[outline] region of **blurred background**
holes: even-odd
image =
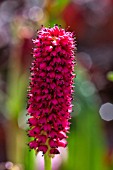
[[[67,28],[71,31],[74,31],[77,39],[77,56],[76,54],[77,63],[75,70],[77,77],[75,80],[75,91],[73,104],[74,104],[71,123],[71,128],[68,140],[68,148],[60,150],[62,154],[53,158],[53,170],[113,170],[113,0],[0,0],[0,170],[43,170],[43,157],[39,154],[36,158],[34,151],[29,151],[27,144],[30,139],[26,136],[27,125],[26,106],[27,98],[26,100],[27,89],[29,82],[29,69],[32,56],[32,38],[36,36],[36,31],[40,28],[42,24],[45,26],[52,26],[57,23],[64,28],[71,27]]]

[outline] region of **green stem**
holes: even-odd
[[[51,165],[51,156],[50,158],[47,152],[45,155],[44,153],[44,162],[45,170],[52,170]]]

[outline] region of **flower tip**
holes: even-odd
[[[58,26],[58,24],[54,24],[54,26]]]

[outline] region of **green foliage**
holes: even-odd
[[[26,77],[26,74],[24,74],[19,77],[19,76],[14,73],[16,72],[12,73],[14,74],[14,76],[12,75],[11,74],[12,78],[10,78],[10,80],[8,88],[8,96],[6,106],[7,104],[8,115],[9,113],[8,117],[12,118],[16,118],[17,120],[18,116],[24,108],[25,107],[26,95],[25,91],[27,86],[26,83],[27,85],[26,79],[27,81]]]
[[[34,150],[29,150],[28,146],[26,145],[24,148],[24,159],[23,163],[24,167],[24,170],[35,170],[35,160],[36,154],[35,156]],[[27,137],[26,142],[28,142],[32,139],[29,139],[29,137]]]

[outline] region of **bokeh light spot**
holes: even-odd
[[[87,81],[85,81],[81,84],[80,89],[80,90],[83,96],[88,97],[94,94],[96,90],[94,86],[91,82]]]
[[[113,81],[113,71],[111,71],[107,73],[107,79],[111,81]]]
[[[44,15],[43,12],[42,8],[38,7],[39,6],[35,6],[31,8],[30,7],[29,14],[29,18],[34,21],[38,21],[42,19]]]
[[[113,104],[109,103],[104,103],[106,104],[103,104],[100,108],[99,112],[102,119],[106,121],[110,121],[113,120]]]
[[[6,162],[5,166],[7,170],[8,169],[12,169],[13,165],[13,163],[11,162]]]

